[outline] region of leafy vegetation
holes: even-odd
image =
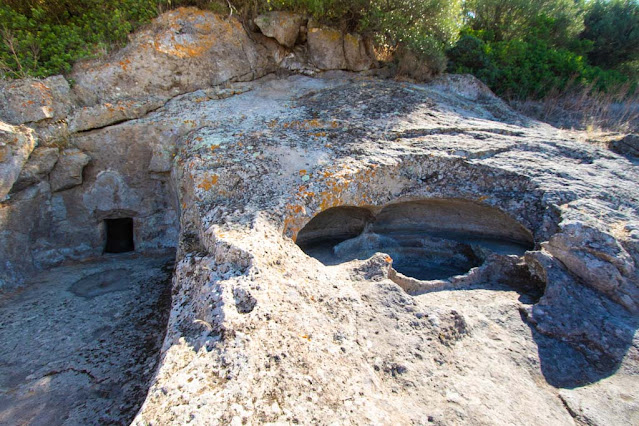
[[[632,0],[621,0],[585,2],[577,0],[473,0],[466,3],[467,23],[457,44],[448,51],[450,72],[472,72],[502,97],[518,99],[539,99],[567,88],[583,87],[589,90],[609,91],[627,84],[632,76],[630,61],[639,57],[630,53],[639,48],[639,20],[631,24],[632,14],[622,17],[618,14],[636,10],[638,5]],[[622,28],[623,35],[605,31],[611,27]],[[608,60],[592,60],[608,54]],[[624,49],[616,48],[619,43],[624,43]],[[616,60],[612,60],[611,55],[616,55]],[[636,32],[636,39],[631,35]],[[617,43],[611,42],[616,37]],[[617,66],[626,63],[625,67]]]
[[[374,37],[380,50],[393,58],[399,71],[416,78],[427,79],[447,69],[452,72],[470,72],[481,79],[500,95],[515,99],[542,98],[568,87],[587,87],[591,90],[605,91],[629,86],[639,77],[639,0],[109,0],[1,0],[0,8],[0,73],[6,77],[44,76],[68,72],[77,59],[102,55],[126,42],[128,34],[162,12],[180,6],[194,6],[249,19],[266,10],[290,10],[307,14],[316,20],[350,31],[357,31]]]
[[[96,0],[63,0],[53,1],[31,0],[5,0],[0,6],[0,69],[7,77],[46,76],[69,71],[72,63],[78,59],[102,54],[115,46],[119,46],[126,43],[128,33],[157,14],[155,0],[114,0],[107,2]]]
[[[625,0],[616,0],[608,1],[596,0],[589,9],[585,17],[585,29],[581,35],[582,39],[592,41],[592,48],[588,54],[589,61],[594,65],[605,67],[616,67],[632,61],[639,60],[639,4],[633,1]]]

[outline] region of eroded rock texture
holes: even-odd
[[[265,80],[251,86],[251,91],[223,100],[204,101],[190,111],[188,97],[170,103],[154,118],[161,122],[179,113],[218,118],[213,125],[202,127],[179,141],[174,166],[182,210],[180,248],[176,290],[161,368],[136,422],[142,424],[165,421],[223,422],[382,423],[571,424],[576,420],[596,423],[607,407],[599,401],[597,416],[586,408],[596,393],[588,390],[593,382],[619,397],[617,411],[610,406],[605,418],[636,421],[637,405],[626,386],[637,389],[637,309],[636,168],[630,161],[543,124],[518,116],[485,90],[456,90],[459,79],[442,79],[430,85],[412,85],[338,74],[320,79],[301,77]],[[489,246],[480,264],[464,275],[424,281],[396,273],[392,267],[393,257],[382,254],[327,266],[307,256],[293,241],[304,233],[307,240],[328,235],[343,241],[365,232],[392,235],[392,229],[412,230],[420,226],[449,239],[458,232],[524,243],[527,254],[502,254]],[[307,231],[303,229],[318,214],[342,206],[339,219],[321,220]]]
[[[26,120],[39,140],[12,168],[12,193],[0,206],[4,270],[0,274],[5,289],[35,267],[99,255],[104,246],[105,220],[132,218],[135,250],[178,246],[172,304],[161,362],[134,424],[261,424],[267,422],[315,424],[638,424],[639,342],[636,336],[639,307],[639,174],[632,160],[515,113],[473,77],[447,76],[421,86],[343,72],[278,77],[268,73],[278,68],[308,74],[331,68],[365,69],[373,65],[364,39],[308,23],[307,35],[301,24],[293,47],[261,24],[264,34],[248,35],[237,21],[183,9],[165,15],[112,58],[75,68],[74,104],[64,121],[49,113]],[[328,257],[312,257],[315,242]],[[420,273],[438,267],[442,274]]]

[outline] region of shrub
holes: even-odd
[[[585,29],[581,35],[582,39],[591,41],[593,47],[587,56],[592,64],[613,68],[623,63],[639,59],[639,5],[636,1],[624,0],[614,0],[608,1],[596,0],[587,12],[585,19]]]
[[[544,25],[548,28],[545,41],[551,45],[566,47],[567,43],[576,38],[583,28],[582,10],[579,6],[579,1],[569,0],[467,0],[464,5],[469,27],[476,31],[484,31],[491,34],[492,41],[500,41],[522,39],[539,27],[540,21],[545,21]]]
[[[41,2],[27,0],[27,3],[15,2],[18,6],[12,7],[10,3],[0,5],[0,36],[2,40],[0,47],[0,71],[7,77],[23,77],[30,76],[41,77],[69,71],[73,62],[80,58],[104,53],[114,46],[120,46],[126,42],[128,34],[135,28],[155,16],[157,12],[155,0],[117,0],[106,3],[96,0]]]
[[[428,68],[427,72],[410,72],[423,77],[439,73],[445,69],[446,59],[443,51],[455,41],[459,30],[461,0],[387,0],[383,2],[371,0],[113,0],[106,2],[99,0],[62,0],[52,1],[30,0],[5,0],[0,6],[0,35],[4,42],[0,47],[0,70],[6,77],[43,76],[69,71],[73,62],[79,58],[101,54],[126,42],[129,33],[161,12],[178,6],[195,6],[220,12],[236,13],[247,17],[266,10],[291,10],[310,14],[319,21],[338,26],[343,30],[364,32],[374,36],[391,50],[399,49],[411,53],[401,56],[418,62],[420,66],[407,67],[405,60],[404,69]]]
[[[551,92],[573,85],[584,86],[594,84],[595,89],[604,91],[625,83],[625,77],[616,71],[608,71],[588,65],[584,58],[567,49],[553,48],[543,41],[532,37],[525,40],[495,41],[491,42],[483,40],[480,32],[467,31],[455,46],[447,52],[450,58],[449,71],[474,74],[483,81],[500,96],[517,99],[532,98],[542,98]]]

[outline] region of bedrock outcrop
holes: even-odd
[[[173,303],[161,366],[135,423],[191,422],[250,423],[275,422],[385,424],[526,424],[621,423],[637,420],[637,364],[638,242],[636,166],[624,157],[580,140],[577,135],[519,116],[470,77],[448,76],[426,85],[391,82],[339,72],[318,78],[296,76],[283,79],[270,77],[241,87],[245,92],[225,99],[196,102],[203,91],[170,102],[139,125],[151,126],[180,116],[203,124],[177,141],[173,169],[181,210],[180,240]],[[375,235],[406,241],[396,230],[431,233],[431,239],[420,238],[419,250],[441,253],[467,243],[477,258],[467,273],[422,281],[393,270],[393,251],[382,252]],[[295,242],[302,233],[307,241],[349,241],[363,232],[372,232],[367,241],[383,253],[326,265],[307,255]],[[524,248],[520,253],[501,254],[499,244],[520,241]],[[329,216],[306,229],[320,212]],[[615,403],[602,402],[598,388]]]
[[[136,251],[178,245],[171,309],[159,366],[134,424],[261,424],[266,423],[343,424],[636,424],[639,420],[639,318],[639,175],[634,160],[588,142],[577,133],[565,132],[517,114],[471,76],[444,76],[428,84],[410,84],[340,71],[282,77],[268,72],[280,66],[304,72],[319,68],[312,60],[295,69],[313,46],[284,47],[266,35],[239,36],[241,25],[221,18],[182,10],[159,18],[156,29],[140,33],[128,48],[104,61],[104,86],[97,69],[78,67],[67,119],[29,114],[7,127],[7,135],[25,135],[10,147],[12,188],[2,206],[2,285],[7,288],[31,268],[99,255],[104,245],[106,219],[132,218]],[[227,77],[197,74],[218,59],[213,52],[249,46]],[[171,69],[157,78],[144,69],[156,58]],[[410,265],[438,270],[436,275],[423,274]],[[203,56],[179,56],[195,46]],[[37,147],[24,137],[37,136]]]

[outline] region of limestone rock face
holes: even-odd
[[[66,117],[69,112],[71,105],[69,83],[61,76],[53,76],[43,80],[29,79],[10,81],[0,83],[0,118],[12,124],[21,124],[31,122],[37,122],[49,119],[58,120]]]
[[[347,69],[348,65],[345,55],[344,46],[344,36],[342,32],[336,29],[324,27],[309,28],[307,37],[311,61],[321,70],[338,69]]]
[[[18,127],[0,122],[0,200],[4,200],[21,173],[22,168],[27,161],[36,144],[36,140],[33,131],[25,127]]]
[[[361,71],[375,67],[376,63],[372,46],[370,41],[357,34],[345,34],[338,30],[333,28],[318,26],[314,26],[308,30],[307,38],[311,62],[321,70],[344,69],[342,70]]]
[[[293,47],[299,35],[301,26],[306,22],[306,18],[297,14],[286,12],[276,11],[260,15],[254,19],[255,24],[260,28],[261,32],[265,35],[276,39],[278,43],[289,48]]]
[[[82,171],[92,158],[79,150],[75,149],[70,149],[62,152],[58,161],[50,176],[52,192],[62,191],[73,187],[82,184]]]
[[[169,101],[164,108],[143,120],[146,125],[165,123],[178,115],[202,126],[177,139],[172,171],[182,214],[173,306],[163,350],[162,366],[134,423],[574,424],[574,415],[600,425],[612,420],[637,421],[636,404],[627,396],[637,392],[637,332],[639,237],[635,212],[638,176],[633,163],[512,111],[471,77],[444,78],[425,86],[358,77],[338,72],[324,78],[268,78],[250,85],[251,90],[226,98],[192,103],[200,94]],[[432,281],[403,275],[395,269],[402,261],[392,245],[365,230],[373,217],[373,232],[393,224],[413,235],[428,229],[436,233],[427,237],[406,235],[407,251],[426,246],[430,256],[467,243],[466,236],[449,243],[438,241],[448,235],[474,231],[497,239],[482,249],[472,248],[481,238],[470,237],[472,249],[480,264],[466,273]],[[309,243],[346,240],[330,249],[331,257],[354,247],[382,251],[336,262],[319,256]],[[499,254],[510,240],[528,241],[520,254]],[[597,400],[599,394],[620,396],[614,405]]]
[[[344,54],[348,70],[357,72],[367,70],[375,67],[376,65],[374,58],[373,46],[370,40],[364,38],[358,34],[349,34],[344,34]]]
[[[39,147],[34,149],[29,159],[22,169],[18,179],[12,188],[12,192],[17,192],[22,190],[29,186],[45,179],[55,165],[59,157],[59,149],[51,147]]]
[[[103,61],[90,61],[76,65],[71,76],[76,82],[73,91],[83,106],[111,103],[126,99],[137,101],[153,96],[166,99],[184,93],[234,80],[249,80],[262,76],[271,69],[264,49],[252,42],[239,21],[196,9],[181,8],[166,13],[154,20],[149,29],[136,34],[127,46],[113,57]]]

